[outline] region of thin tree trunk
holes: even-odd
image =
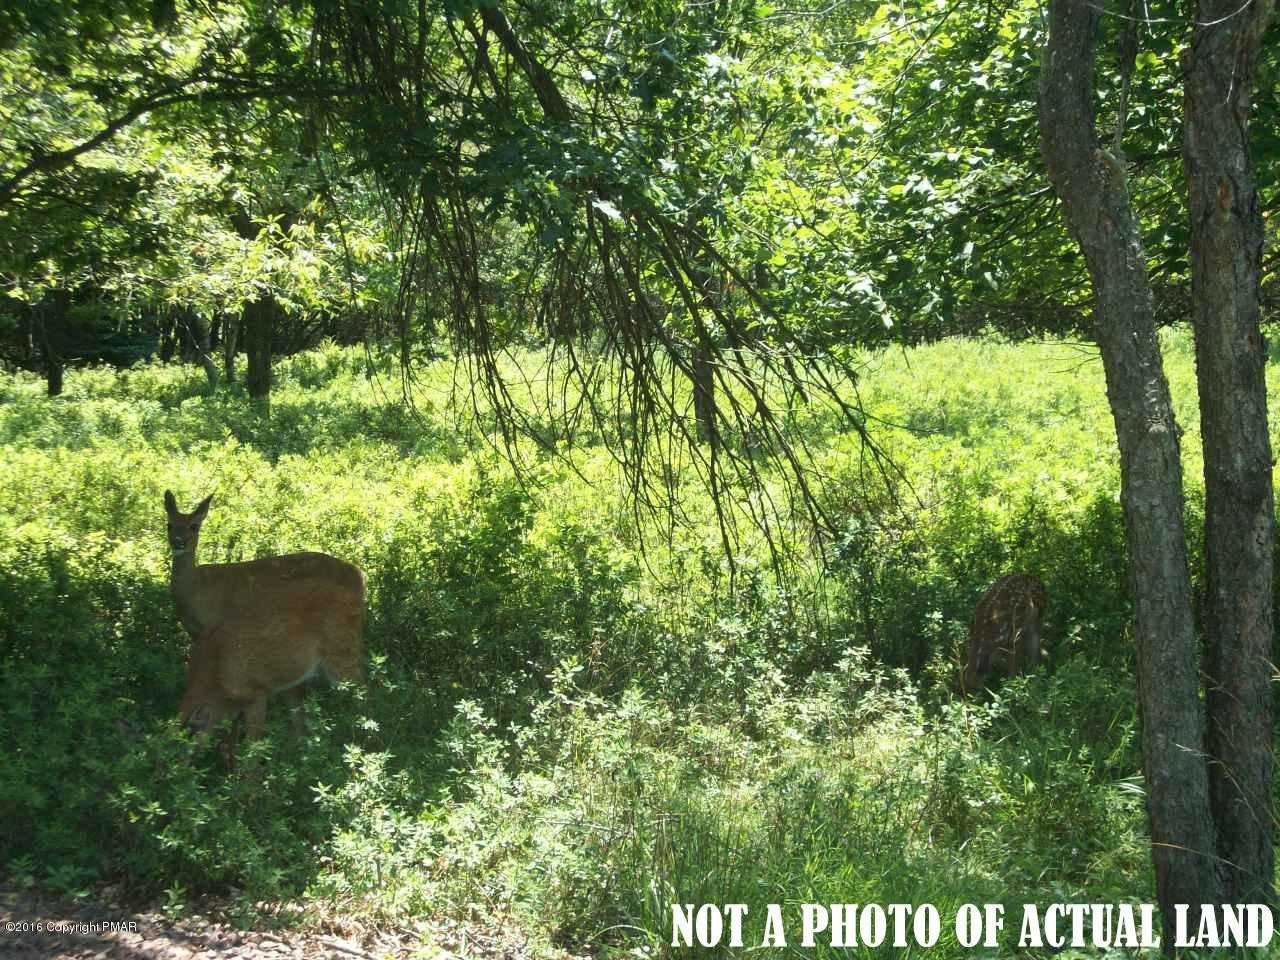
[[[692,384],[696,439],[698,443],[712,443],[716,438],[716,389],[713,345],[702,318],[694,315],[694,347],[690,364],[690,379]],[[720,292],[714,285],[711,274],[699,265],[690,263],[689,273],[692,284],[697,291],[699,305],[709,313],[714,313]],[[699,220],[695,211],[690,211],[686,225],[692,230],[696,229]]]
[[[223,314],[222,348],[224,375],[227,384],[233,384],[236,379],[236,358],[240,326],[239,319],[229,314]]]
[[[1126,523],[1129,583],[1135,606],[1135,632],[1148,814],[1159,903],[1162,909],[1166,950],[1172,950],[1174,905],[1219,902],[1202,721],[1198,697],[1198,669],[1184,526],[1179,441],[1154,322],[1153,302],[1140,233],[1128,200],[1123,157],[1106,151],[1096,136],[1093,120],[1095,52],[1098,15],[1087,0],[1050,0],[1049,39],[1043,58],[1039,111],[1043,155],[1071,231],[1086,259],[1093,287],[1095,323],[1121,459],[1121,497]]]
[[[62,352],[66,336],[67,317],[70,307],[70,294],[63,289],[53,291],[39,308],[38,324],[40,337],[42,360],[46,381],[47,396],[61,396],[64,386],[64,360]]]
[[[38,323],[35,313],[35,308],[30,304],[22,304],[19,311],[19,315],[21,323],[21,364],[28,369],[34,369],[37,352],[36,341]]]
[[[159,348],[159,357],[162,362],[167,363],[172,360],[176,348],[175,327],[175,322],[167,309],[162,314],[159,320],[160,335]]]
[[[59,396],[63,393],[64,381],[64,367],[63,362],[56,349],[51,344],[51,338],[48,329],[49,320],[45,317],[40,324],[43,348],[43,362],[46,379],[47,395],[51,397]]]
[[[1190,194],[1192,297],[1205,475],[1208,663],[1208,745],[1211,794],[1224,901],[1275,903],[1272,812],[1272,688],[1274,507],[1265,379],[1266,353],[1259,327],[1260,276],[1264,234],[1255,177],[1249,153],[1249,122],[1258,48],[1275,0],[1257,0],[1242,10],[1237,0],[1198,0],[1191,46],[1182,57],[1185,80],[1184,162]]]
[[[700,339],[695,349],[692,359],[692,376],[694,408],[696,425],[696,437],[699,443],[710,443],[716,424],[715,380],[710,345]]]
[[[218,388],[220,374],[212,354],[209,328],[204,319],[196,311],[188,309],[183,311],[182,323],[186,331],[191,349],[206,375],[210,392],[214,391]]]

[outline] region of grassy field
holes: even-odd
[[[50,401],[32,377],[0,379],[0,666],[6,681],[0,713],[0,865],[10,881],[82,896],[107,879],[179,911],[195,896],[218,895],[249,923],[260,900],[304,900],[310,916],[481,916],[518,926],[537,942],[608,952],[728,954],[730,950],[672,950],[670,903],[748,903],[746,942],[760,943],[766,903],[934,903],[945,919],[962,903],[1153,900],[1143,821],[1116,457],[1099,361],[1089,347],[968,341],[866,356],[859,388],[881,441],[907,475],[892,497],[855,486],[856,440],[812,420],[818,466],[837,480],[825,496],[843,531],[828,570],[806,559],[780,584],[757,537],[745,539],[731,580],[706,498],[690,480],[681,489],[692,525],[672,539],[628,509],[617,469],[602,447],[586,445],[519,478],[491,450],[483,418],[450,404],[451,366],[423,369],[411,413],[388,366],[369,381],[364,351],[329,347],[280,362],[270,418],[260,418],[236,391],[208,396],[198,369],[168,366],[72,372],[65,397]],[[212,742],[187,738],[174,721],[189,643],[169,598],[162,492],[169,487],[185,508],[214,493],[200,555],[205,563],[317,548],[360,564],[369,577],[366,685],[330,690],[309,702],[310,731],[295,737],[274,708],[267,738],[244,749],[255,775],[226,777]],[[1049,586],[1048,671],[1004,684],[996,698],[959,706],[949,691],[973,602],[1006,569],[1037,570]],[[1200,482],[1190,338],[1170,335],[1165,355],[1182,425],[1191,531],[1200,526]],[[967,956],[945,924],[934,958]]]

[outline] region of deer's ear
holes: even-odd
[[[167,513],[172,515],[177,513],[176,501],[171,491],[167,490],[164,493],[164,502]]]
[[[212,501],[212,495],[209,495],[201,501],[194,512],[196,516],[200,517],[202,519],[207,513]]]

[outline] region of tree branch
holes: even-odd
[[[185,103],[241,102],[287,95],[316,98],[345,95],[350,92],[342,89],[310,89],[293,86],[276,86],[241,89],[206,89],[182,92],[193,84],[212,82],[203,77],[192,77],[143,98],[93,136],[72,147],[48,153],[41,152],[0,183],[0,210],[14,200],[24,182],[36,175],[54,173],[69,166],[79,157],[105,144],[129,126],[154,111]]]

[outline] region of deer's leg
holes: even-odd
[[[1027,655],[1026,644],[1027,634],[1025,626],[1019,626],[1013,633],[1011,638],[1010,657],[1011,667],[1009,671],[1009,676],[1017,676],[1027,671],[1033,665]]]
[[[257,739],[261,737],[265,720],[266,700],[262,698],[251,703],[246,707],[244,712],[247,736],[250,739]]]
[[[228,774],[233,773],[236,767],[236,758],[237,746],[241,735],[244,713],[238,710],[234,715],[231,725],[219,748],[222,757],[224,768]]]
[[[301,736],[308,731],[305,712],[302,707],[303,702],[309,692],[309,684],[303,683],[281,692],[279,696],[286,703],[290,713],[290,724],[294,736]]]
[[[1021,641],[1024,665],[1026,669],[1034,668],[1040,663],[1042,654],[1041,645],[1041,623],[1038,617],[1031,617],[1023,627]]]
[[[985,683],[991,671],[992,659],[992,644],[989,638],[984,638],[978,642],[971,658],[971,666],[975,680],[978,685]]]

